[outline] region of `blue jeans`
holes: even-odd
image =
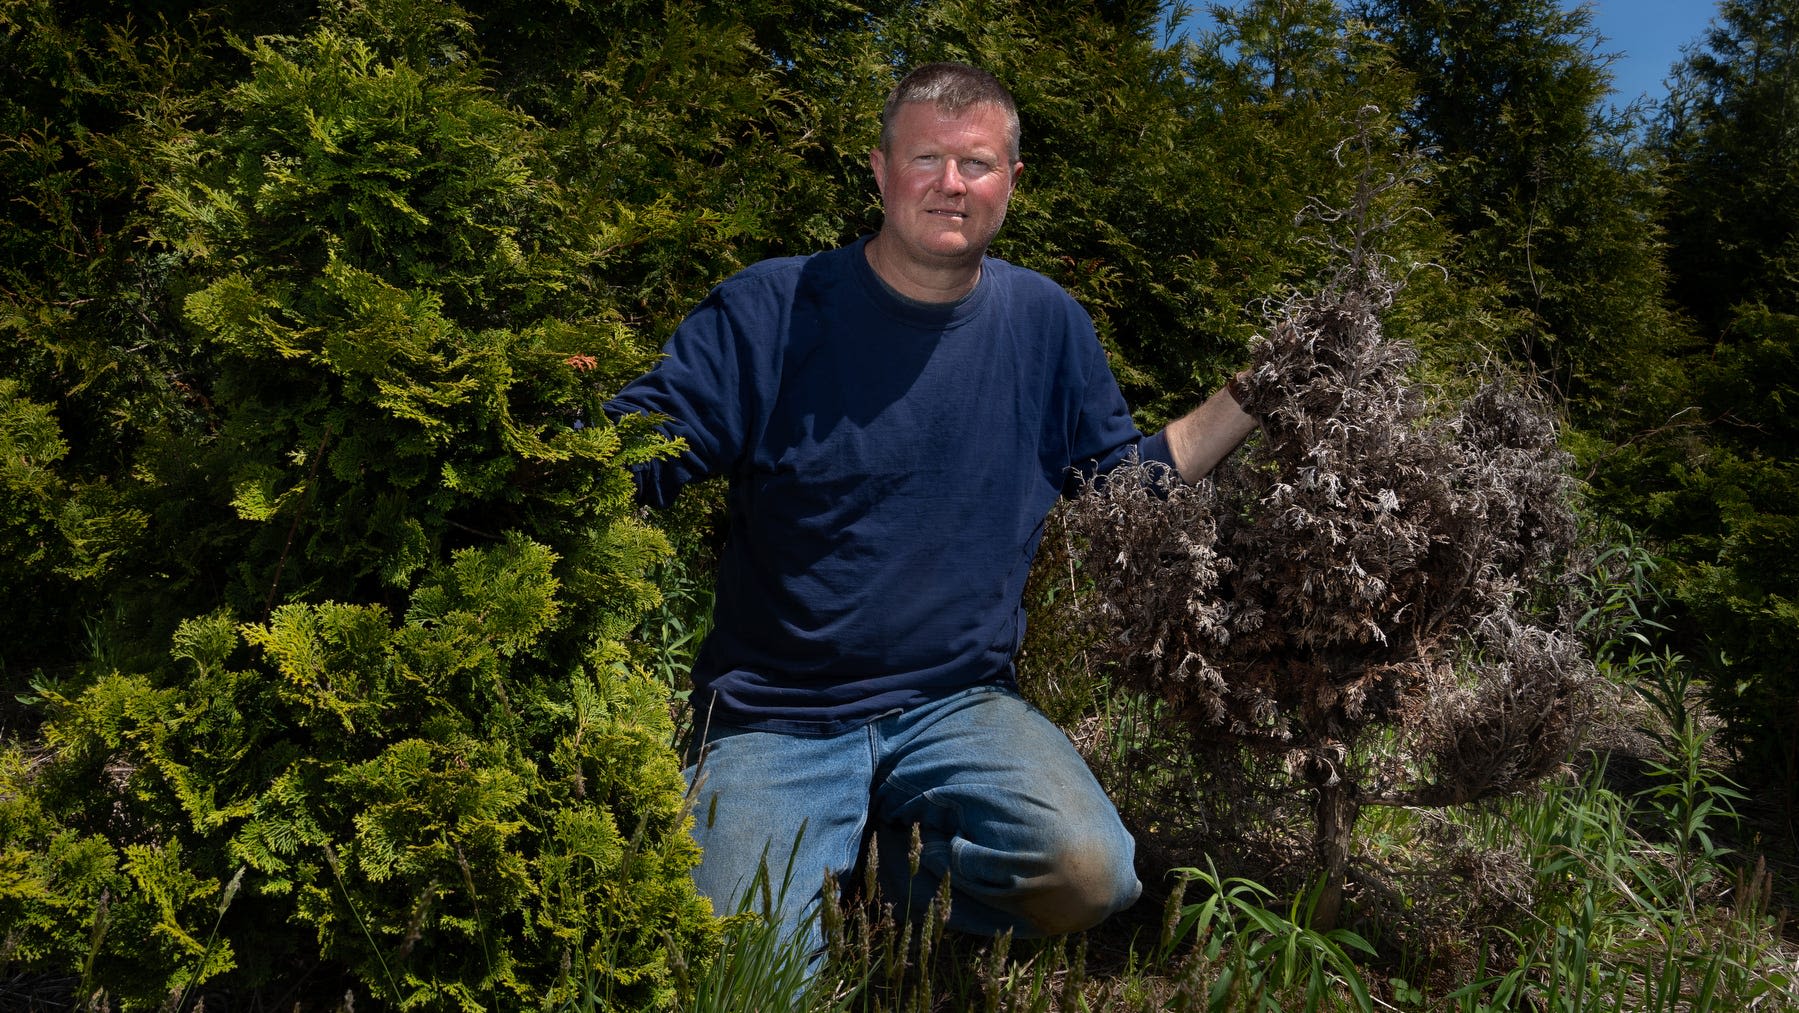
[[[1134,903],[1141,889],[1133,868],[1134,842],[1115,809],[1063,732],[1011,690],[979,686],[832,737],[809,737],[717,726],[704,729],[703,749],[690,749],[686,776],[694,797],[695,837],[703,852],[693,879],[721,915],[736,911],[744,900],[761,910],[761,892],[750,893],[759,866],[766,862],[774,917],[789,935],[803,932],[815,954],[823,947],[818,912],[826,872],[848,882],[868,835],[877,842],[881,888],[902,914],[920,915],[947,874],[952,889],[949,924],[960,931],[1033,937],[1083,930]],[[909,857],[914,825],[923,841],[916,875],[911,875]]]

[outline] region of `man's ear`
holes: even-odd
[[[885,191],[885,175],[886,171],[884,151],[877,146],[869,152],[869,164],[877,185],[877,189],[884,195]]]
[[[1021,161],[1017,161],[1012,165],[1011,176],[1011,184],[1015,189],[1018,185],[1025,169],[1025,164]]]

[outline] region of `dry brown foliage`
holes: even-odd
[[[1432,415],[1404,374],[1411,350],[1381,339],[1376,301],[1353,289],[1288,302],[1286,319],[1257,348],[1248,386],[1251,407],[1263,418],[1263,435],[1207,482],[1180,486],[1153,463],[1117,471],[1069,505],[1063,518],[1098,592],[1082,599],[1118,680],[1167,700],[1198,735],[1285,749],[1348,745],[1360,727],[1380,722],[1411,729],[1435,779],[1421,792],[1439,805],[1505,791],[1537,777],[1568,754],[1581,687],[1592,671],[1554,599],[1566,564],[1578,547],[1562,451],[1545,403],[1516,386],[1491,381],[1454,410]]]
[[[1452,804],[1513,791],[1559,767],[1575,743],[1592,668],[1573,632],[1566,575],[1580,550],[1567,467],[1549,404],[1521,381],[1493,370],[1460,402],[1408,378],[1415,350],[1383,336],[1382,319],[1401,286],[1368,250],[1380,186],[1370,186],[1351,212],[1344,271],[1315,294],[1293,296],[1273,309],[1265,336],[1255,344],[1244,393],[1263,431],[1205,482],[1182,485],[1156,464],[1130,466],[1090,486],[1064,512],[1070,547],[1095,585],[1079,606],[1115,681],[1168,702],[1200,750],[1220,742],[1282,757],[1287,770],[1347,803],[1347,821],[1364,804]],[[1356,747],[1374,726],[1395,731],[1397,746],[1370,757]]]

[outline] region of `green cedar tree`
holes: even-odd
[[[523,115],[497,91],[470,14],[448,4],[375,1],[280,21],[282,4],[249,24],[197,9],[187,21],[65,17],[51,5],[14,5],[8,42],[38,86],[8,105],[7,168],[37,199],[8,206],[28,231],[7,234],[6,325],[18,378],[4,386],[4,531],[10,596],[44,585],[57,596],[46,611],[104,620],[84,665],[56,628],[36,690],[42,763],[9,751],[0,796],[0,866],[20,872],[0,894],[0,957],[12,971],[79,974],[83,993],[131,1009],[194,1001],[193,988],[350,987],[398,1006],[506,1008],[567,1003],[593,993],[619,1009],[666,1009],[717,929],[687,875],[694,860],[665,695],[640,669],[627,636],[657,595],[649,576],[668,544],[636,515],[622,465],[665,448],[644,424],[610,425],[597,409],[608,391],[649,362],[647,327],[667,319],[665,266],[702,237],[732,234],[726,211],[599,185],[600,171],[574,172],[568,137]],[[658,128],[642,127],[621,150],[601,144],[580,157],[641,161]],[[745,101],[722,82],[712,94],[728,122]],[[756,62],[733,43],[721,65],[746,73]],[[630,44],[663,59],[646,24]]]
[[[1590,11],[1543,0],[1507,0],[1473,5],[1446,0],[1361,0],[1351,6],[1391,48],[1394,60],[1411,74],[1417,98],[1406,118],[1415,140],[1432,152],[1435,170],[1433,211],[1460,240],[1453,259],[1457,270],[1493,284],[1501,302],[1498,351],[1549,378],[1561,393],[1572,419],[1619,439],[1666,421],[1649,410],[1666,378],[1665,356],[1679,331],[1664,298],[1666,281],[1654,219],[1658,190],[1643,149],[1632,144],[1635,110],[1616,114],[1606,103],[1609,79]]]
[[[1666,215],[1673,296],[1696,323],[1696,339],[1678,360],[1687,383],[1670,402],[1694,422],[1632,447],[1602,479],[1606,501],[1657,542],[1675,565],[1665,568],[1672,595],[1684,608],[1678,633],[1709,675],[1710,703],[1726,720],[1724,735],[1764,782],[1781,788],[1790,806],[1799,767],[1799,685],[1790,661],[1790,645],[1799,632],[1799,576],[1790,563],[1799,494],[1799,434],[1792,409],[1799,391],[1799,162],[1799,5],[1787,0],[1724,0],[1711,27],[1677,67],[1672,92],[1651,141],[1668,165]]]

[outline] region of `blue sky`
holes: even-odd
[[[1683,46],[1699,39],[1716,11],[1716,0],[1591,0],[1594,25],[1605,39],[1598,51],[1620,55],[1609,67],[1614,76],[1615,102],[1621,106],[1646,93],[1652,101],[1659,101],[1665,94],[1664,80]],[[1564,0],[1564,9],[1579,6],[1574,0]]]

